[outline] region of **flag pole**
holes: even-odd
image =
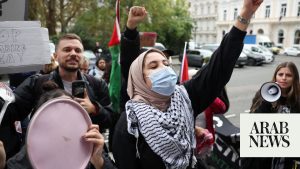
[[[187,42],[185,42],[182,60],[181,66],[180,77],[180,83],[184,82],[184,81],[188,80],[188,65],[186,56],[186,52]]]

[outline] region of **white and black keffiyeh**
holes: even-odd
[[[173,95],[171,98],[171,103],[168,109],[164,112],[148,104],[131,100],[126,103],[127,125],[128,132],[133,135],[138,139],[140,130],[140,132],[149,146],[155,153],[161,157],[167,169],[185,169],[189,165],[193,150],[195,147],[194,122],[193,112],[187,92],[183,86],[177,86]]]

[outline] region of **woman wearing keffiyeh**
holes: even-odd
[[[160,51],[156,49],[151,49],[144,52],[137,57],[131,64],[128,76],[128,83],[127,92],[130,99],[126,104],[125,111],[121,116],[116,126],[113,142],[113,154],[119,169],[180,169],[193,168],[196,161],[194,154],[195,145],[194,116],[200,113],[213,102],[229,80],[236,62],[243,48],[243,42],[248,24],[240,21],[237,21],[228,34],[224,36],[219,48],[214,53],[209,63],[198,73],[190,80],[180,85],[176,85],[177,80],[177,76],[170,66],[166,56]],[[130,9],[129,16],[126,29],[131,29],[131,31],[136,31],[136,27],[139,22],[146,17],[147,13],[144,7],[139,7],[135,6]],[[262,0],[244,0],[244,4],[239,17],[248,21],[263,1]],[[133,57],[128,54],[134,50],[122,42],[121,51],[121,62],[122,70],[126,70],[124,63],[128,63]],[[140,38],[135,36],[131,37],[126,37],[126,30],[121,41],[133,41]],[[122,72],[122,76],[126,77],[126,72]],[[127,59],[123,57],[129,55]]]

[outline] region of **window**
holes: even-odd
[[[234,8],[234,16],[233,20],[235,20],[237,17],[238,9],[236,8]]]
[[[284,31],[283,30],[279,30],[278,35],[278,43],[281,44],[283,43],[284,37]]]
[[[281,8],[280,17],[285,17],[286,15],[286,10],[287,4],[281,4]]]
[[[297,30],[295,33],[294,45],[295,44],[300,44],[300,30]]]
[[[258,34],[262,34],[260,35],[264,34],[264,30],[262,29],[258,29],[257,35]]]
[[[270,5],[267,5],[266,7],[265,14],[265,18],[269,18],[270,16]]]
[[[223,20],[226,21],[227,15],[227,10],[224,10],[223,15]]]
[[[300,2],[298,2],[298,9],[297,16],[300,16]]]
[[[210,5],[208,5],[208,12],[206,13],[210,14]]]
[[[198,51],[189,50],[188,52],[187,50],[187,54],[200,55],[200,52]]]
[[[259,49],[255,47],[251,47],[251,51],[255,52],[259,52]]]

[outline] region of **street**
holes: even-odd
[[[230,102],[230,107],[228,111],[225,115],[234,125],[239,126],[240,124],[240,113],[248,113],[252,102],[252,99],[257,91],[259,90],[262,84],[266,82],[271,80],[276,67],[279,63],[287,61],[291,61],[295,63],[298,67],[299,72],[300,61],[300,57],[296,57],[280,55],[275,56],[275,61],[269,64],[265,64],[262,66],[246,66],[242,68],[235,68],[233,72],[232,76],[227,86],[227,91]],[[176,58],[174,58],[173,63],[176,73],[178,73],[180,68],[180,64]],[[196,69],[192,67],[188,69]]]

